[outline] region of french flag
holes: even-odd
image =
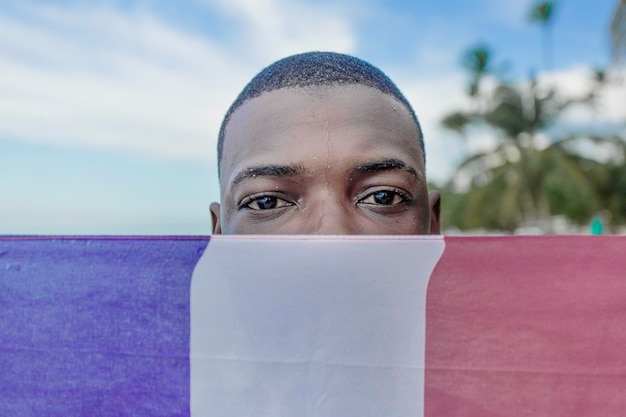
[[[48,237],[0,236],[0,416],[159,416],[306,417],[537,416],[622,416],[626,410],[626,237],[597,236],[503,237],[379,236]]]

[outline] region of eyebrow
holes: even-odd
[[[377,161],[371,162],[360,165],[355,168],[355,171],[359,173],[373,173],[394,170],[400,170],[405,171],[411,174],[414,178],[419,180],[419,176],[416,170],[399,159],[393,158]]]
[[[261,166],[256,166],[245,168],[234,177],[231,187],[233,187],[245,180],[257,177],[293,177],[301,175],[304,171],[303,167],[299,165],[265,165]]]

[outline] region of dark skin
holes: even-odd
[[[439,234],[439,193],[428,191],[424,171],[423,155],[419,145],[417,128],[405,106],[393,97],[370,87],[353,85],[345,86],[302,88],[286,88],[263,94],[245,103],[234,112],[226,128],[221,170],[221,204],[212,203],[213,234],[323,234],[328,235],[351,234]]]

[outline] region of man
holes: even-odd
[[[439,233],[439,193],[428,192],[425,171],[425,155],[421,128],[409,103],[389,78],[372,65],[351,56],[325,52],[312,52],[285,58],[267,67],[251,80],[227,112],[220,131],[218,146],[218,164],[222,204],[212,203],[213,234],[420,234]]]

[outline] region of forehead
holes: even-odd
[[[246,164],[279,163],[293,163],[307,156],[315,157],[322,147],[327,151],[334,150],[333,155],[341,156],[341,150],[349,150],[352,146],[352,156],[356,157],[360,154],[394,152],[415,160],[419,168],[423,169],[423,155],[420,148],[418,128],[407,108],[393,96],[383,93],[377,89],[359,85],[301,88],[286,88],[265,93],[246,102],[233,113],[225,130],[222,175]]]

